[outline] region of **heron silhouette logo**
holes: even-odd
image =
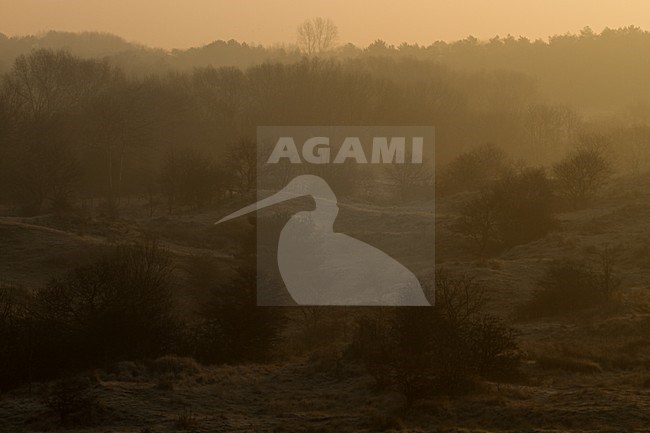
[[[310,197],[316,206],[311,210],[291,211],[289,219],[280,231],[277,243],[277,269],[288,294],[297,305],[338,305],[427,306],[432,305],[415,274],[393,257],[375,246],[347,234],[335,231],[334,225],[339,213],[339,202],[333,189],[323,177],[315,174],[296,174],[278,191],[269,195],[264,192],[270,188],[261,188],[258,177],[258,201],[224,217],[214,224],[220,224],[257,211],[302,197]],[[258,154],[258,163],[269,163],[268,153]],[[373,218],[381,218],[382,214],[373,208]],[[258,272],[258,304],[261,280]],[[274,136],[286,136],[286,129]],[[258,226],[258,251],[259,247],[259,230]]]

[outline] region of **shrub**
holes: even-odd
[[[311,306],[300,307],[292,308],[292,312],[296,314],[291,316],[294,332],[291,336],[291,342],[293,351],[297,353],[308,353],[316,350],[321,352],[315,356],[327,356],[337,352],[345,338],[344,334],[347,330],[347,320],[354,312],[349,310],[335,307]]]
[[[158,375],[170,375],[177,377],[184,375],[196,375],[201,371],[201,367],[194,359],[190,358],[167,355],[150,362],[147,365],[151,373]]]
[[[517,353],[519,349],[516,343],[517,334],[515,330],[507,326],[498,318],[486,315],[472,320],[467,330],[467,340],[471,347],[470,353],[473,358],[470,362],[476,366],[478,374],[484,377],[498,378],[509,374],[516,368],[519,360]]]
[[[499,216],[498,225],[502,244],[506,247],[527,243],[545,236],[555,225],[553,202],[553,192],[551,184],[544,170],[539,168],[525,168],[517,172],[506,175],[492,188],[493,198]]]
[[[465,203],[460,210],[460,215],[452,228],[472,241],[478,254],[482,256],[491,249],[502,247],[506,248],[532,241],[546,235],[555,225],[553,204],[554,199],[550,181],[542,169],[527,168],[520,171],[507,174],[493,185]]]
[[[452,278],[444,270],[436,273],[436,307],[387,308],[361,318],[348,353],[354,359],[360,360],[375,380],[378,387],[395,387],[405,396],[408,406],[416,399],[436,393],[456,394],[469,391],[480,377],[502,377],[515,371],[519,360],[518,347],[515,332],[497,318],[480,314],[483,290],[481,285],[468,278]]]
[[[119,246],[111,253],[92,265],[79,268],[62,278],[53,280],[45,287],[34,294],[28,305],[28,325],[25,337],[29,344],[30,354],[23,359],[26,369],[37,378],[44,378],[65,370],[101,365],[113,361],[159,356],[168,350],[176,336],[178,324],[174,311],[169,284],[172,268],[170,259],[154,240],[145,243]]]
[[[477,196],[464,203],[460,210],[460,215],[452,227],[454,231],[465,236],[473,243],[477,255],[483,257],[489,249],[495,246],[498,241],[499,231],[499,219],[498,210],[493,199],[492,195],[484,191]]]
[[[199,313],[200,317],[190,328],[188,353],[200,361],[208,363],[254,361],[260,361],[268,358],[276,342],[284,321],[284,312],[275,308],[257,306],[257,284],[255,268],[240,268],[236,278],[223,284],[215,280],[210,299]]]
[[[388,166],[386,170],[386,175],[389,182],[396,187],[396,198],[401,201],[407,201],[416,199],[425,200],[431,198],[434,192],[433,177],[433,171],[425,162],[421,164],[403,164],[395,163]]]
[[[99,407],[97,399],[94,393],[92,385],[88,379],[83,377],[61,379],[54,384],[50,393],[46,399],[46,405],[59,416],[60,422],[63,424],[73,423],[86,425],[94,422],[94,413]]]
[[[443,171],[440,179],[440,190],[444,193],[453,193],[465,191],[474,191],[482,188],[487,184],[492,182],[501,177],[508,169],[508,163],[506,153],[491,142],[477,147],[468,152],[462,154],[455,158]]]
[[[612,266],[612,252],[608,247],[597,253],[599,259],[594,267],[571,262],[553,264],[546,271],[543,277],[539,282],[541,288],[534,293],[532,299],[520,309],[519,316],[523,318],[533,318],[568,313],[591,307],[610,304],[617,300],[619,282],[614,274]]]
[[[582,136],[577,148],[563,160],[554,166],[553,170],[561,193],[572,202],[574,206],[584,205],[593,198],[608,180],[612,173],[612,165],[605,154],[608,143],[603,136],[591,135],[593,136]]]
[[[27,295],[24,290],[18,287],[0,283],[0,365],[0,389],[12,386],[29,379],[30,373],[25,367],[25,360],[28,359],[32,342],[31,323],[27,315],[26,302]]]

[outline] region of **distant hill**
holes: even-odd
[[[615,29],[608,28],[597,34],[587,27],[578,34],[553,35],[546,41],[507,36],[481,41],[471,36],[456,42],[436,42],[428,46],[402,44],[398,46],[388,45],[380,39],[363,49],[347,43],[326,55],[337,58],[372,57],[408,57],[429,62],[441,63],[454,69],[475,72],[502,70],[519,72],[532,77],[537,83],[540,96],[549,101],[574,105],[578,108],[593,113],[625,109],[650,111],[650,57],[644,54],[650,52],[650,32],[631,26]],[[243,68],[266,62],[291,63],[300,60],[301,54],[295,46],[279,47],[268,47],[243,43],[233,40],[225,41],[219,40],[200,47],[170,51],[142,46],[111,34],[91,32],[73,33],[51,31],[37,36],[10,37],[0,34],[0,72],[7,71],[17,56],[38,48],[65,49],[80,57],[106,58],[129,73],[147,74],[209,66],[229,66]],[[504,82],[504,93],[508,85]]]
[[[267,61],[296,61],[300,59],[300,53],[294,48],[287,50],[280,48],[271,48],[250,45],[232,40],[228,41],[215,41],[202,47],[168,51],[162,49],[146,47],[140,44],[129,42],[118,36],[106,33],[90,32],[76,33],[51,31],[40,35],[9,38],[0,33],[0,72],[7,72],[16,57],[36,49],[44,48],[56,50],[66,50],[77,56],[84,58],[104,58],[121,67],[129,73],[146,74],[176,70],[182,70],[211,65],[215,67],[230,66],[244,68]]]

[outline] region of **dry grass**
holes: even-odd
[[[523,383],[488,384],[470,396],[421,401],[405,412],[403,397],[394,392],[373,390],[374,380],[358,367],[340,362],[340,347],[334,342],[345,333],[334,318],[319,318],[287,333],[283,354],[300,352],[302,356],[280,364],[206,367],[186,358],[168,357],[146,362],[121,362],[99,372],[94,390],[110,416],[99,426],[75,430],[93,432],[150,432],[163,433],[183,431],[296,432],[452,431],[457,432],[564,432],[647,431],[650,402],[650,266],[649,244],[650,220],[649,191],[646,187],[640,196],[609,199],[588,209],[560,214],[561,230],[537,241],[517,247],[478,265],[444,226],[453,219],[454,196],[436,203],[437,262],[442,262],[449,271],[472,275],[488,286],[488,312],[507,317],[529,299],[550,260],[584,258],[605,245],[627,245],[615,266],[621,277],[622,307],[608,311],[598,309],[517,324],[526,354]],[[74,231],[57,221],[27,221],[0,220],[0,277],[28,285],[62,271],[72,262],[83,259],[113,236],[98,227]],[[64,431],[53,412],[42,403],[48,384],[33,384],[31,395],[27,386],[3,395],[0,401],[0,432]],[[153,227],[163,235],[170,229],[167,245],[183,260],[205,252],[196,239],[223,212],[215,211],[194,215],[166,217],[165,221],[123,221],[114,234],[140,233],[143,227]],[[428,206],[410,209],[417,218],[398,226],[405,216],[398,212],[382,214],[368,208],[359,210],[347,205],[338,231],[360,226],[368,233],[350,233],[362,237],[384,225],[400,227],[385,237],[386,244],[417,235],[420,219],[430,218]],[[208,251],[227,266],[227,251]],[[403,244],[392,247],[401,253],[407,248]],[[328,341],[323,335],[336,335]]]
[[[343,432],[430,431],[432,425],[444,431],[480,431],[484,432],[557,430],[562,431],[643,431],[650,408],[650,392],[647,373],[606,370],[597,372],[589,370],[596,364],[588,360],[570,362],[549,359],[554,368],[548,369],[531,366],[529,382],[486,385],[471,395],[459,398],[442,397],[422,401],[405,411],[403,397],[393,392],[372,390],[373,380],[360,369],[344,366],[337,372],[313,368],[309,364],[298,361],[282,365],[263,365],[204,367],[184,373],[173,381],[173,389],[163,391],[156,385],[166,373],[147,372],[139,381],[116,380],[113,374],[99,371],[99,383],[94,389],[111,416],[98,427],[86,427],[76,430],[96,433],[108,431],[135,432],[148,428],[150,432],[165,433],[183,431],[211,432],[226,431]],[[43,406],[39,398],[22,388],[6,396],[0,403],[0,431],[22,432],[43,430],[58,431],[55,415]]]
[[[604,372],[600,365],[593,361],[589,360],[564,357],[556,357],[542,356],[536,361],[540,368],[551,370],[560,370],[574,373],[595,374]]]

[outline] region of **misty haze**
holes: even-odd
[[[275,9],[196,0],[192,7],[173,2],[96,2],[0,2],[0,432],[429,432],[647,432],[650,427],[650,26],[648,3],[631,2],[625,12],[612,2],[535,5],[527,15],[523,2],[501,1],[481,20],[482,6],[379,2],[373,10],[361,2],[279,2]]]

